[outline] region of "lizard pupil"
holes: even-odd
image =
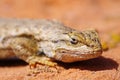
[[[74,38],[71,39],[73,40],[69,41],[73,44],[77,44],[79,42]]]

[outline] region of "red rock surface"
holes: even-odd
[[[110,33],[120,33],[120,0],[0,0],[0,17],[9,18],[39,18],[56,19],[71,27],[79,30],[89,28],[94,28],[98,30],[100,35],[101,36],[103,40],[109,41],[108,37]],[[41,71],[35,76],[31,75],[31,76],[28,75],[29,69],[28,64],[27,66],[24,62],[17,60],[18,61],[10,60],[1,60],[0,63],[0,80],[120,80],[120,44],[119,44],[114,48],[110,49],[110,50],[103,53],[102,57],[86,61],[78,62],[70,64],[67,64],[59,62],[57,63],[59,64],[58,69],[59,72],[53,69],[44,67],[42,68],[41,66]]]

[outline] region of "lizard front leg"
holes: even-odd
[[[25,37],[14,37],[16,38],[12,38],[11,41],[10,46],[18,58],[19,57],[21,59],[22,59],[27,62],[29,63],[30,67],[35,67],[37,63],[38,64],[44,64],[50,66],[54,66],[57,64],[54,62],[52,62],[52,60],[42,53],[40,54],[37,53],[40,52],[38,46],[38,41],[33,38]]]

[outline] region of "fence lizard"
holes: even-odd
[[[57,21],[51,20],[41,20],[23,19],[0,19],[0,59],[7,58],[14,56],[16,56],[21,59],[29,63],[31,65],[29,66],[34,66],[37,64],[42,64],[50,66],[54,66],[58,63],[55,62],[55,60],[60,61],[67,63],[71,63],[72,62],[86,60],[98,57],[101,55],[102,51],[101,43],[100,43],[97,32],[94,30],[92,30],[78,31],[65,26],[61,23]]]

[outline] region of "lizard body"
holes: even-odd
[[[72,62],[86,60],[90,59],[95,58],[101,55],[102,51],[101,43],[100,43],[97,32],[94,30],[78,31],[65,26],[63,24],[56,21],[50,20],[39,20],[21,19],[0,19],[0,57],[1,59],[6,58],[13,57],[11,56],[16,56],[21,59],[22,59],[27,62],[31,65],[35,65],[37,63],[43,64],[51,66],[55,66],[56,64],[56,63],[52,61],[56,60],[69,63]]]

